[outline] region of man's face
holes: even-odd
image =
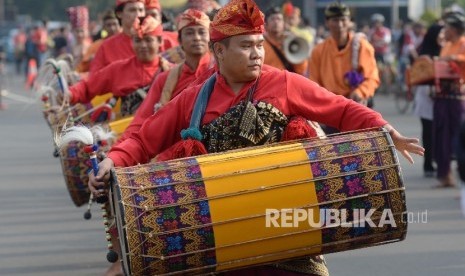
[[[103,29],[108,33],[108,36],[111,36],[119,32],[120,27],[119,24],[118,20],[115,18],[109,18],[104,21]]]
[[[220,43],[215,43],[215,47],[216,53],[219,59],[220,70],[222,74],[227,75],[232,80],[236,82],[247,82],[255,80],[259,77],[263,63],[265,53],[263,45],[264,39],[262,34],[255,34],[253,35],[240,35],[231,37],[228,46],[226,46]]]
[[[162,22],[162,20],[161,11],[157,9],[149,9],[151,10],[146,10],[146,15],[149,16],[149,15],[152,16],[160,25]]]
[[[76,41],[82,43],[87,36],[87,33],[85,29],[81,28],[77,28],[73,30],[73,31]]]
[[[300,15],[298,13],[294,13],[288,18],[287,19],[289,26],[294,27],[298,27],[300,23],[301,19]]]
[[[328,19],[326,19],[326,25],[330,33],[333,37],[339,37],[345,35],[349,31],[350,25],[350,20],[348,16],[341,16],[339,17],[332,17]]]
[[[193,25],[195,26],[190,26],[186,27],[181,30],[181,44],[182,48],[187,55],[204,55],[208,50],[209,35],[209,31],[206,27],[198,25]]]
[[[284,30],[284,22],[283,15],[281,14],[273,14],[269,16],[268,16],[265,27],[266,28],[266,32],[276,34],[274,35],[279,35],[283,34]]]
[[[141,38],[137,36],[133,36],[133,46],[137,59],[142,62],[149,62],[153,61],[156,56],[158,55],[160,44],[160,37],[150,35],[146,35]]]
[[[374,26],[375,28],[379,28],[383,27],[383,22],[378,20],[374,22]]]
[[[139,2],[130,2],[126,3],[123,10],[117,14],[121,20],[122,27],[131,28],[136,18],[145,16],[145,11],[144,4],[145,3],[137,1]]]

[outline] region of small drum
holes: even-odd
[[[69,142],[62,150],[60,154],[62,169],[68,191],[74,204],[79,207],[87,203],[89,199],[90,193],[87,186],[88,180],[88,173],[93,169],[88,154],[84,152],[84,144],[77,142]],[[133,117],[127,118],[110,122],[107,127],[101,129],[105,129],[109,128],[114,134],[116,138],[120,137],[133,118]],[[112,141],[105,141],[103,144],[102,141],[98,141],[100,145],[99,150],[100,156],[102,156],[111,148]]]
[[[180,45],[175,47],[171,48],[161,53],[160,54],[161,57],[174,64],[178,64],[184,61],[185,59],[185,54]]]
[[[78,123],[88,125],[92,125],[96,124],[92,118],[94,111],[98,110],[98,107],[104,105],[108,99],[112,97],[112,93],[108,93],[101,96],[95,97],[90,103],[82,104],[77,104],[70,106],[65,106],[62,110],[56,111],[45,112],[46,118],[45,118],[48,124],[54,132],[58,128],[62,127],[66,123]],[[121,105],[121,101],[119,98],[114,106],[110,112],[115,115],[111,120],[116,120],[121,118],[120,111]],[[99,123],[109,123],[104,121]],[[68,120],[74,120],[71,122]]]
[[[71,142],[65,145],[60,154],[60,159],[65,182],[73,203],[78,207],[88,203],[90,195],[90,192],[88,188],[88,173],[93,169],[88,154],[84,152],[84,145],[79,142]],[[109,144],[99,148],[99,153],[107,152],[110,148]]]
[[[433,84],[435,78],[434,75],[434,69],[433,60],[428,56],[419,56],[414,62],[407,72],[407,79],[408,85],[415,85],[428,84]]]
[[[85,104],[77,104],[70,107],[66,107],[62,110],[54,111],[50,111],[45,113],[45,118],[53,133],[60,130],[63,126],[63,125],[71,123],[91,124],[91,119],[89,110],[91,110],[93,106],[89,103]],[[78,118],[76,121],[70,122],[71,118]]]
[[[386,130],[369,130],[362,132],[348,133],[321,139],[308,139],[297,142],[277,144],[149,164],[115,169],[112,188],[112,206],[114,210],[121,244],[123,265],[126,275],[155,275],[198,274],[231,270],[319,254],[342,251],[400,241],[405,238],[407,230],[404,187],[398,160],[392,140]],[[339,224],[333,223],[327,215],[330,210],[341,215]],[[371,213],[372,226],[361,214]]]
[[[74,204],[78,207],[88,203],[90,194],[87,184],[88,180],[88,174],[92,168],[88,155],[83,150],[84,146],[78,142],[70,142],[62,151],[60,155],[62,170],[69,193]]]
[[[438,85],[440,80],[459,80],[461,77],[459,71],[455,70],[451,63],[443,60],[436,59],[432,59],[428,56],[419,56],[415,61],[411,67],[406,71],[407,77],[407,83],[409,86],[420,85],[427,85],[425,84],[434,85],[432,84]]]

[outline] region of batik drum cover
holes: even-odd
[[[47,112],[46,119],[49,125],[53,132],[60,131],[64,124],[71,123],[79,123],[83,124],[90,125],[92,121],[91,120],[90,113],[86,115],[82,116],[81,115],[90,110],[93,106],[89,103],[85,104],[77,104],[70,107],[64,107],[64,109],[51,112]],[[71,122],[70,120],[73,118],[78,118],[76,117],[80,116],[80,118],[78,120]]]
[[[428,56],[420,56],[411,66],[408,71],[408,85],[416,85],[429,84],[433,84],[435,78],[434,67],[434,61]]]
[[[72,141],[63,147],[60,153],[60,160],[66,185],[72,200],[74,204],[78,207],[88,203],[90,194],[88,187],[88,174],[92,169],[92,165],[89,158],[89,154],[84,151],[85,145],[79,142]],[[109,146],[99,147],[99,152],[104,152],[109,150]]]
[[[171,63],[176,64],[178,64],[184,61],[185,59],[185,54],[180,45],[175,47],[173,47],[159,54],[162,57]]]
[[[333,136],[322,139],[310,139],[292,143],[285,143],[169,161],[116,169],[113,176],[112,197],[122,249],[123,266],[127,275],[196,274],[229,270],[306,256],[355,249],[404,240],[407,231],[404,187],[398,160],[392,140],[386,130],[370,130]],[[362,227],[333,226],[323,219],[320,227],[311,227],[307,220],[292,227],[266,227],[266,209],[301,209],[314,212],[314,222],[318,222],[323,209],[349,210],[347,221],[362,225],[351,210],[375,210],[370,219],[378,226],[384,209],[391,210],[393,219],[390,224],[379,227],[373,227],[367,223]]]

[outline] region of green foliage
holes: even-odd
[[[429,26],[433,23],[439,18],[439,14],[436,12],[429,10],[427,10],[421,15],[420,20],[425,23],[426,23],[427,26]]]

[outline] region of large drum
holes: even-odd
[[[197,274],[224,271],[318,254],[342,251],[400,241],[405,238],[407,230],[404,188],[398,160],[391,138],[385,130],[369,130],[364,132],[349,133],[320,139],[312,139],[291,143],[285,143],[163,162],[115,169],[112,190],[112,205],[115,212],[122,250],[122,258],[125,272],[129,275],[152,275]]]

